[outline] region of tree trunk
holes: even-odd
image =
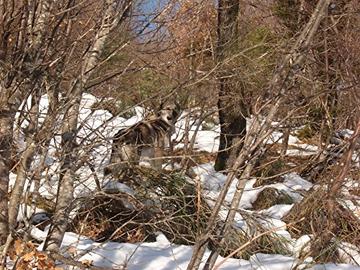
[[[71,206],[73,201],[74,184],[76,161],[76,134],[77,120],[79,109],[80,97],[74,101],[76,103],[68,110],[68,114],[63,119],[68,123],[63,127],[62,144],[64,159],[60,172],[59,187],[58,186],[55,212],[52,225],[51,226],[43,248],[50,251],[58,251],[64,236],[68,223],[68,216],[71,210]]]
[[[225,70],[219,73],[219,95],[218,102],[219,118],[221,130],[219,149],[215,164],[215,170],[219,171],[231,167],[242,146],[242,142],[246,134],[246,129],[245,106],[241,100],[241,88],[239,84],[235,84],[234,79],[231,78],[231,72]],[[217,62],[222,64],[231,51],[236,43],[238,34],[237,27],[237,20],[239,12],[239,0],[219,0],[218,7],[218,34],[217,57]]]
[[[339,54],[336,48],[336,39],[334,35],[333,31],[337,32],[337,25],[332,26],[332,23],[327,19],[323,27],[324,28],[323,33],[324,35],[323,40],[323,44],[316,50],[320,60],[318,65],[320,76],[318,77],[323,78],[325,86],[326,94],[323,107],[324,107],[322,116],[323,120],[323,124],[320,131],[320,144],[325,142],[325,145],[328,145],[330,140],[334,133],[335,122],[337,117],[338,103],[338,93],[337,88],[339,84],[338,72],[339,69],[337,61],[336,61]],[[341,25],[341,21],[339,21],[338,25]]]
[[[16,171],[17,176],[12,192],[9,203],[9,226],[11,230],[16,227],[19,206],[21,202],[25,184],[28,173],[30,169],[34,154],[37,148],[36,143],[34,140],[35,133],[37,129],[37,122],[39,114],[39,109],[40,93],[38,90],[37,93],[32,95],[32,106],[27,116],[30,121],[25,133],[26,135],[26,150],[22,153],[19,164]]]
[[[288,149],[289,140],[291,129],[291,127],[285,127],[281,130],[283,131],[283,136],[282,140],[281,151],[280,153],[282,158],[286,156],[286,153]]]
[[[256,157],[257,157],[261,154],[259,153],[256,155],[254,155],[252,159],[247,163],[245,168],[239,178],[238,182],[236,186],[236,191],[232,200],[228,214],[225,223],[221,229],[219,235],[222,237],[219,244],[219,247],[224,246],[226,242],[226,237],[229,233],[229,229],[233,226],[233,221],[237,212],[236,209],[238,209],[239,205],[245,186],[246,182],[250,179],[250,175],[252,171],[256,161]],[[219,255],[218,250],[214,249],[209,256],[203,269],[208,270],[212,269]]]
[[[58,251],[64,236],[69,220],[69,214],[73,200],[76,165],[78,148],[76,142],[78,119],[81,97],[84,90],[85,86],[99,61],[100,56],[104,48],[106,40],[111,30],[118,25],[125,15],[130,7],[132,1],[125,1],[123,6],[122,15],[116,9],[116,0],[105,0],[106,7],[100,27],[94,39],[92,46],[84,58],[82,69],[82,73],[74,82],[68,94],[68,109],[64,116],[62,131],[62,145],[64,156],[64,160],[60,172],[60,180],[57,197],[55,212],[52,225],[44,245],[44,249],[50,251]]]
[[[3,54],[3,58],[11,62],[4,61],[6,67],[3,71],[3,66],[0,66],[0,76],[6,87],[0,89],[0,176],[0,243],[3,243],[4,236],[8,234],[9,224],[11,229],[15,228],[19,204],[21,197],[26,177],[25,169],[19,172],[12,196],[12,203],[8,204],[9,200],[8,195],[8,186],[12,144],[13,140],[13,130],[15,113],[22,103],[33,90],[33,87],[39,78],[38,65],[39,61],[45,54],[39,49],[42,45],[43,36],[46,32],[47,21],[50,15],[49,11],[52,1],[48,0],[43,0],[36,10],[32,10],[30,7],[32,3],[23,3],[23,11],[18,11],[14,11],[14,3],[4,4],[0,5],[2,11],[13,10],[5,13],[10,13],[9,17],[3,15],[3,21],[7,22],[9,26],[17,20],[12,16],[16,13],[19,12],[17,16],[22,18],[19,22],[16,38],[18,47],[12,49],[14,52],[9,59],[6,59],[6,53],[9,48],[1,45],[0,50]],[[21,159],[21,165],[29,164],[31,161],[33,150],[28,147]],[[5,35],[0,35],[6,45],[10,37]],[[23,61],[17,63],[16,59],[22,54]],[[14,69],[9,71],[8,66]],[[11,30],[7,33],[11,36]]]
[[[4,244],[9,233],[8,220],[8,192],[9,178],[11,159],[11,151],[13,139],[12,133],[14,121],[15,113],[13,113],[8,110],[1,108],[0,115],[0,245]]]

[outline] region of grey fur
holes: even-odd
[[[138,165],[140,160],[141,154],[145,152],[147,153],[151,166],[157,169],[161,169],[162,165],[162,161],[159,157],[163,156],[163,150],[166,144],[166,140],[170,139],[171,134],[174,132],[175,123],[178,118],[180,113],[180,109],[178,104],[168,104],[161,107],[158,114],[147,119],[139,122],[127,128],[122,129],[114,136],[111,154],[110,163],[104,170],[104,175],[112,174],[116,178],[121,178],[129,167],[132,165]]]

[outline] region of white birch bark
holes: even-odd
[[[73,200],[74,184],[77,151],[76,138],[76,134],[81,97],[85,86],[89,79],[94,69],[99,62],[99,58],[104,48],[105,42],[111,30],[118,25],[122,17],[115,9],[117,0],[105,0],[106,8],[103,17],[101,25],[95,37],[93,45],[85,56],[82,68],[82,74],[73,82],[73,86],[68,93],[68,109],[64,116],[62,131],[62,144],[64,155],[64,160],[60,174],[60,181],[54,218],[47,238],[45,242],[44,249],[51,251],[58,251],[68,224],[68,215],[70,210],[70,206]],[[126,10],[132,1],[128,1],[129,5],[124,6]]]
[[[1,153],[0,158],[0,203],[1,207],[0,228],[0,244],[4,242],[4,236],[8,234],[8,195],[8,184],[9,178],[11,153],[13,136],[13,129],[15,113],[24,99],[32,91],[31,80],[27,79],[22,76],[15,77],[9,70],[9,66],[0,66],[0,77],[1,81],[0,92],[0,122],[1,126],[0,133],[0,149]],[[50,0],[42,0],[40,6],[37,12],[21,13],[17,16],[21,16],[19,31],[17,34],[17,43],[15,44],[21,54],[22,50],[29,52],[37,50],[45,30],[46,21],[49,14]],[[14,69],[20,69],[25,67],[25,58],[23,54],[23,60],[15,63]],[[10,10],[14,8],[10,3],[3,3],[1,9]],[[13,19],[7,16],[3,22],[8,23]],[[35,30],[36,34],[29,38],[25,37]],[[13,216],[17,214],[17,210],[10,213]],[[18,192],[21,192],[21,185],[18,185]],[[12,58],[8,61],[14,61]],[[23,5],[30,5],[28,3]]]

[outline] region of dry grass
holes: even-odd
[[[296,222],[291,228],[288,229],[292,236],[297,238],[305,234],[311,234],[315,237],[311,244],[311,256],[318,262],[333,262],[337,260],[337,243],[343,241],[351,243],[357,246],[360,246],[360,220],[348,209],[341,204],[339,199],[335,201],[335,206],[331,210],[329,207],[329,197],[326,189],[317,188],[319,189],[312,190],[300,203],[295,205],[287,215],[282,219],[287,223]],[[296,221],[303,219],[300,223]]]
[[[252,228],[252,233],[246,232],[234,226],[230,229],[228,234],[225,237],[225,242],[223,246],[219,247],[216,244],[216,242],[213,243],[213,248],[218,248],[221,256],[225,257],[232,253],[244,245],[247,244],[246,248],[239,250],[234,256],[235,258],[239,258],[248,260],[251,256],[257,253],[290,255],[288,247],[288,240],[285,238],[275,233],[271,232],[260,224],[258,220],[248,215],[246,218],[247,225]]]

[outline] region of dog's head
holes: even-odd
[[[180,106],[177,102],[171,103],[168,102],[166,103],[161,104],[160,109],[158,113],[158,117],[159,117],[163,120],[171,125],[175,124],[180,115],[181,109],[180,110]]]

